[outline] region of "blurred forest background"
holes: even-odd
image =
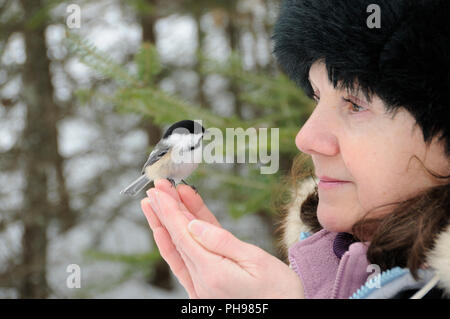
[[[119,191],[137,177],[146,158],[168,124],[187,118],[202,120],[205,127],[280,128],[280,168],[277,174],[261,176],[258,164],[202,164],[188,181],[195,185],[209,207],[223,225],[241,239],[259,246],[275,255],[274,234],[277,212],[271,202],[298,151],[294,143],[295,136],[312,110],[312,103],[278,69],[272,54],[271,34],[280,3],[276,0],[103,0],[64,1],[57,0],[0,0],[0,298],[183,298],[188,297],[155,248],[151,232],[139,205],[144,192],[137,199],[119,195]],[[78,264],[81,270],[81,288],[68,288],[66,284],[69,264]],[[80,9],[80,28],[68,28],[69,4],[77,4]]]

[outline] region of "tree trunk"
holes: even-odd
[[[41,24],[25,29],[24,34],[26,49],[26,60],[23,73],[23,90],[22,97],[27,106],[27,111],[24,130],[22,138],[22,159],[24,166],[25,188],[23,196],[24,200],[22,215],[23,228],[22,247],[22,264],[26,267],[20,279],[19,294],[21,298],[45,298],[49,296],[50,291],[46,275],[47,267],[46,263],[47,255],[47,227],[51,217],[54,213],[54,207],[48,199],[48,180],[49,174],[54,167],[52,164],[55,160],[55,154],[58,154],[57,131],[58,108],[53,99],[54,90],[51,81],[50,68],[50,62],[48,58],[45,37],[46,23]],[[45,4],[41,1],[29,0],[23,0],[22,5],[26,10],[25,21],[29,21]]]
[[[196,63],[194,67],[194,71],[196,71],[198,77],[199,77],[197,97],[198,104],[203,108],[209,108],[207,104],[207,100],[206,96],[204,92],[205,77],[202,71],[203,47],[204,40],[205,36],[205,32],[202,30],[201,23],[202,13],[194,13],[194,17],[196,21],[197,35],[197,41],[198,45],[197,50],[197,59]]]
[[[168,264],[162,259],[154,263],[152,276],[147,281],[152,285],[160,288],[169,290],[173,289],[173,284],[170,273],[171,273]],[[154,45],[156,44],[156,35],[154,27],[157,18],[156,14],[150,14],[146,15],[141,15],[140,19],[140,23],[142,27],[143,37],[143,42],[148,42]],[[160,128],[147,119],[140,125],[144,128],[148,135],[149,145],[155,145],[160,139],[162,135]],[[156,2],[153,0],[148,0],[152,6],[156,6]],[[157,79],[153,85],[157,86]]]

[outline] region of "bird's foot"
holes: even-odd
[[[167,178],[167,180],[171,183],[174,188],[176,187],[176,184],[174,180],[170,178]]]

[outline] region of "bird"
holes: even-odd
[[[144,165],[141,172],[141,176],[134,181],[119,193],[130,196],[135,196],[151,182],[160,179],[168,179],[173,186],[181,182],[191,187],[197,192],[197,190],[194,186],[187,183],[184,179],[188,177],[197,167],[201,160],[202,150],[201,143],[206,129],[198,122],[191,120],[182,120],[171,125],[165,132],[162,138],[155,146]]]

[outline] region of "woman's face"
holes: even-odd
[[[319,201],[317,212],[319,221],[326,230],[338,232],[350,232],[354,223],[362,218],[367,211],[375,207],[411,197],[417,191],[440,183],[423,169],[418,161],[410,156],[416,155],[428,169],[443,175],[449,175],[449,162],[444,152],[444,144],[437,144],[435,139],[429,147],[425,145],[420,127],[415,125],[415,119],[402,107],[392,119],[393,114],[387,114],[382,101],[377,96],[373,96],[370,105],[362,94],[357,96],[351,95],[345,91],[335,89],[328,79],[326,68],[323,63],[317,62],[312,65],[309,75],[318,102],[312,114],[296,136],[296,145],[303,152],[311,155],[314,165],[317,178],[324,176],[338,180],[347,181],[343,183],[325,183],[321,181],[318,189]],[[394,206],[387,206],[384,211],[379,209],[369,216],[391,211]]]

